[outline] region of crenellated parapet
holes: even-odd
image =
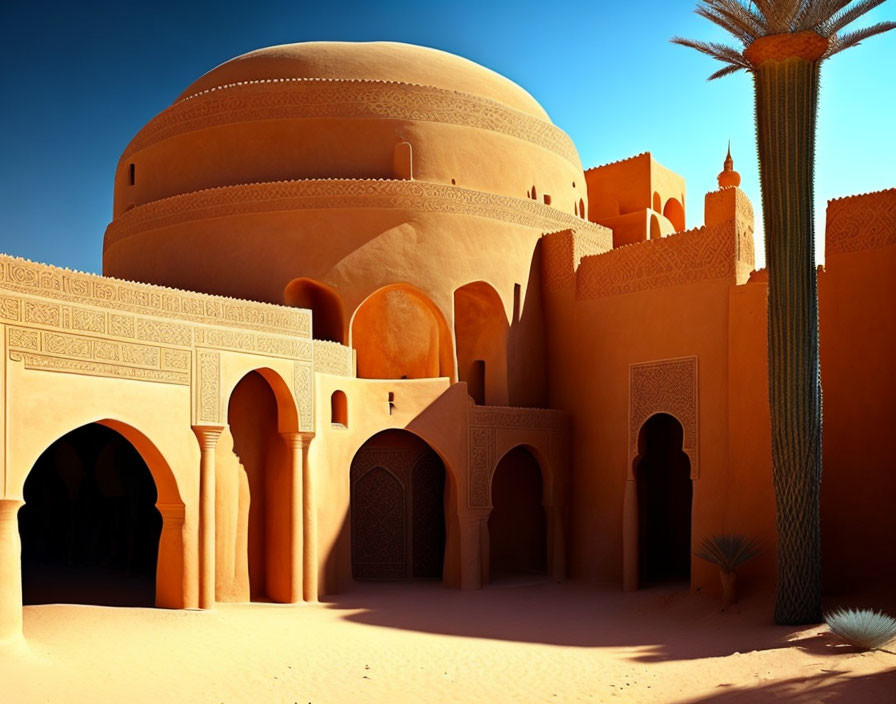
[[[612,249],[611,240],[585,236],[575,230],[564,230],[543,237],[543,280],[546,290],[575,287],[576,299],[590,299],[717,279],[727,279],[733,284],[746,283],[754,267],[753,212],[749,199],[738,188],[726,188],[706,194],[706,225],[685,232]]]
[[[555,290],[575,287],[576,272],[583,257],[608,252],[612,249],[612,230],[598,226],[592,226],[589,232],[575,229],[568,229],[546,234],[542,239],[542,270],[543,284],[546,290]]]
[[[830,200],[827,207],[826,244],[826,256],[834,256],[864,250],[878,249],[896,244],[896,188],[876,192]]]

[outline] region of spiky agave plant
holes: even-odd
[[[873,650],[881,648],[888,643],[896,639],[896,620],[881,612],[865,609],[860,610],[848,609],[840,609],[834,612],[825,615],[825,619],[831,631],[845,642],[863,650]]]
[[[748,3],[737,0],[701,0],[695,12],[725,29],[743,44],[743,48],[674,37],[673,42],[699,50],[727,64],[710,76],[712,80],[743,69],[753,74],[766,256],[769,279],[768,310],[768,362],[773,471],[778,535],[778,579],[774,621],[780,624],[818,623],[821,619],[821,554],[819,517],[822,409],[818,348],[817,285],[814,250],[813,176],[820,65],[824,60],[872,36],[896,28],[895,22],[884,22],[844,34],[844,28],[885,0],[758,0]]]

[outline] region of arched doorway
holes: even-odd
[[[278,400],[267,379],[256,370],[245,375],[233,389],[228,406],[228,425],[233,451],[220,459],[216,472],[216,598],[223,601],[268,600],[287,603],[290,599],[292,559],[302,559],[291,547],[291,459],[289,450],[279,432],[280,424]]]
[[[639,436],[639,454],[635,461],[635,474],[638,498],[638,527],[639,581],[641,585],[660,582],[688,580],[690,576],[692,488],[689,459],[682,450],[683,430],[679,421],[670,415],[661,413],[650,417],[642,426]]]
[[[366,299],[357,310],[352,321],[352,345],[357,351],[357,373],[360,378],[387,379],[454,377],[453,347],[450,332],[444,317],[438,307],[421,291],[407,284],[397,284],[379,290]]]
[[[40,455],[24,483],[24,504],[18,516],[22,547],[23,604],[74,603],[114,606],[154,606],[156,599],[156,574],[162,518],[156,507],[157,489],[147,464],[132,444],[115,430],[96,422],[73,430],[57,440]]]
[[[454,322],[459,380],[467,383],[468,393],[478,405],[503,405],[507,403],[507,339],[509,326],[502,301],[493,287],[484,282],[480,281],[468,284],[456,290],[454,296]]]
[[[489,567],[491,580],[517,575],[538,575],[547,573],[547,531],[545,511],[543,505],[543,476],[538,462],[526,448],[518,446],[506,453],[498,463],[492,479],[492,502],[493,508],[488,520],[489,542]]]
[[[445,507],[446,469],[440,457],[421,439],[409,432],[400,430],[387,430],[372,437],[360,448],[353,459],[350,472],[351,512],[351,549],[352,575],[355,580],[388,581],[442,578],[445,550]]]
[[[319,340],[326,340],[342,343],[344,339],[344,318],[342,302],[336,290],[326,285],[308,278],[298,278],[291,281],[284,289],[284,303],[288,306],[308,309],[312,310],[312,338]]]

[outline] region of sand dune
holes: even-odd
[[[770,626],[768,595],[750,597],[729,613],[719,613],[716,601],[682,590],[659,588],[625,595],[615,586],[508,582],[477,592],[456,592],[434,584],[366,584],[319,604],[295,607],[272,604],[224,604],[211,613],[66,605],[32,606],[25,609],[26,644],[6,645],[0,659],[1,700],[5,702],[273,702],[326,704],[348,702],[688,702],[888,702],[896,689],[896,655],[885,652],[860,654],[834,644],[820,627],[797,629]]]

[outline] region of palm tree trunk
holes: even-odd
[[[773,473],[777,509],[778,573],[775,620],[779,624],[818,623],[821,619],[821,589],[820,502],[822,406],[819,363],[817,278],[814,249],[813,196],[814,157],[820,62],[791,57],[783,61],[766,61],[754,71],[758,145],[769,286],[768,311],[768,361]]]

